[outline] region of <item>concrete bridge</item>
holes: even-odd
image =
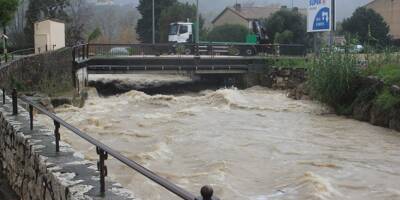
[[[74,65],[75,85],[78,89],[80,84],[79,79],[87,79],[88,74],[131,74],[146,73],[169,74],[185,74],[191,76],[197,76],[201,78],[207,78],[230,79],[234,78],[239,85],[246,87],[259,84],[259,74],[266,70],[272,60],[278,59],[282,56],[279,51],[263,51],[265,55],[257,54],[246,56],[242,56],[236,55],[229,50],[230,46],[220,46],[222,44],[202,45],[203,49],[197,49],[189,52],[198,52],[194,55],[193,53],[186,55],[185,51],[179,52],[173,44],[159,44],[155,45],[145,44],[82,44],[84,45],[75,46],[72,53]],[[286,52],[291,52],[287,55],[292,55],[299,47],[298,45],[290,46],[286,45]],[[257,47],[255,44],[255,49],[266,49],[266,46]],[[298,55],[304,55],[301,48]],[[287,51],[292,47],[294,51]],[[83,84],[87,82],[82,80]],[[189,48],[196,49],[196,47]]]
[[[212,48],[217,48],[212,46],[210,52],[206,52],[196,55],[190,55],[175,53],[171,44],[151,45],[116,45],[87,44],[74,47],[73,54],[73,59],[75,63],[76,69],[87,68],[88,74],[111,74],[142,73],[177,73],[188,72],[194,74],[243,74],[253,69],[266,67],[268,58],[259,56],[232,56],[227,52],[224,54],[214,52]]]

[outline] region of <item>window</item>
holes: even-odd
[[[178,31],[178,25],[176,24],[172,24],[170,27],[169,35],[176,35]]]
[[[184,25],[181,25],[180,28],[179,33],[182,34],[189,32],[188,31],[188,26]]]

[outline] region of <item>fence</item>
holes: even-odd
[[[191,44],[165,43],[163,44],[83,44],[75,46],[73,56],[74,60],[81,59],[86,59],[95,56],[109,57],[120,56],[131,56],[144,57],[148,56],[171,55],[177,56],[179,57],[193,55],[221,56],[223,55],[228,56],[306,56],[306,49],[304,45],[292,44],[252,44],[230,43],[207,43]]]
[[[2,56],[5,63],[16,60],[16,59],[31,55],[36,54],[44,53],[50,51],[54,51],[56,47],[56,45],[46,45],[44,46],[33,48],[22,49],[11,52],[3,56]],[[0,56],[0,64],[2,60]]]
[[[59,131],[61,126],[64,127],[96,147],[96,151],[99,156],[99,160],[97,165],[100,176],[100,191],[104,196],[105,192],[105,179],[108,170],[104,162],[108,159],[109,154],[130,168],[138,172],[182,199],[187,200],[218,200],[218,198],[213,195],[213,190],[211,186],[203,186],[200,191],[201,196],[197,197],[191,193],[169,181],[137,163],[129,159],[110,147],[104,144],[66,122],[54,114],[49,112],[43,107],[38,105],[23,95],[19,99],[28,105],[29,109],[30,123],[30,130],[33,130],[33,110],[36,109],[53,120],[55,128],[54,132],[56,148],[56,152],[60,151],[59,143],[61,136]],[[11,93],[12,105],[12,111],[13,115],[18,115],[18,94],[16,89],[13,89]],[[3,92],[3,104],[6,104],[6,90],[2,88]]]

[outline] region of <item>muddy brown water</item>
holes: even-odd
[[[127,156],[191,192],[197,194],[202,185],[211,184],[214,188],[216,195],[223,199],[246,199],[250,200],[291,199],[349,199],[353,200],[376,199],[400,199],[400,133],[331,114],[330,109],[316,102],[310,101],[297,101],[287,98],[283,91],[274,91],[261,87],[253,87],[245,90],[231,88],[205,91],[180,95],[149,95],[134,90],[124,94],[103,98],[93,92],[83,108],[64,106],[56,109],[59,116]],[[111,158],[107,161],[109,176],[134,192],[139,199],[178,199],[177,197]],[[62,139],[83,154],[86,158],[95,162],[97,158],[94,147],[62,129]],[[52,127],[52,122],[41,115],[39,119]]]

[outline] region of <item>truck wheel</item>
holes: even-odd
[[[185,48],[184,53],[186,55],[191,55],[192,54],[192,50],[189,48]]]
[[[244,54],[245,52],[245,56],[251,56],[255,55],[255,50],[252,48],[246,48]]]

